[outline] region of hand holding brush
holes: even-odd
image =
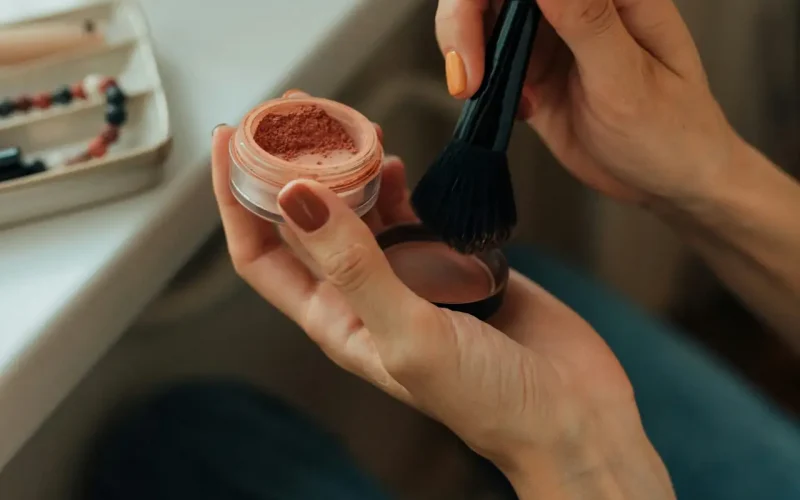
[[[481,87],[465,104],[451,141],[417,186],[412,197],[412,203],[417,214],[423,222],[453,248],[466,253],[472,253],[500,245],[508,239],[516,222],[516,209],[506,153],[517,112],[535,37],[541,14],[536,3],[530,0],[507,0],[503,6],[486,50],[485,73]]]

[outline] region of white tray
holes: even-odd
[[[46,172],[0,183],[0,227],[59,213],[135,193],[156,185],[161,179],[163,162],[167,155],[171,140],[167,105],[143,13],[131,0],[95,3],[85,7],[15,23],[29,23],[41,20],[95,20],[106,34],[106,43],[96,47],[0,69],[0,98],[53,90],[63,85],[81,80],[90,73],[114,77],[128,97],[126,107],[129,117],[120,130],[120,137],[104,157],[71,166],[56,167]],[[74,102],[64,107],[57,106],[0,119],[0,148],[19,146],[25,159],[43,159],[50,166],[82,150],[103,129],[105,102],[99,99]],[[0,25],[1,30],[12,25]]]

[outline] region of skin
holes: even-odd
[[[303,179],[285,187],[278,198],[281,207],[312,198],[328,212],[320,226],[308,232],[291,220],[279,229],[249,213],[235,201],[230,191],[227,146],[233,128],[222,126],[214,131],[212,166],[215,192],[235,269],[254,289],[301,327],[335,363],[448,426],[476,451],[494,462],[507,475],[521,498],[576,499],[674,499],[668,472],[643,432],[631,385],[614,355],[589,324],[537,285],[512,271],[506,303],[490,324],[435,307],[416,296],[396,278],[374,239],[374,232],[396,223],[413,221],[402,163],[394,156],[386,160],[379,202],[362,220],[324,186]],[[790,339],[800,339],[800,233],[791,214],[800,213],[800,187],[735,134],[709,91],[703,69],[688,30],[670,0],[537,0],[546,19],[536,43],[521,111],[565,167],[579,180],[605,194],[655,211],[669,221],[749,305]],[[436,31],[443,53],[457,52],[464,62],[467,81],[461,99],[476,91],[483,73],[483,26],[493,15],[489,0],[440,0]]]
[[[294,224],[286,212],[282,212],[289,222],[279,229],[249,212],[236,202],[229,188],[230,167],[227,146],[234,128],[220,125],[213,133],[213,181],[234,268],[257,292],[297,323],[335,363],[448,426],[476,451],[494,461],[521,490],[556,498],[564,488],[578,492],[599,487],[590,477],[616,490],[613,467],[622,457],[653,465],[639,472],[642,491],[670,491],[669,478],[645,436],[635,406],[631,385],[613,354],[592,328],[568,307],[516,272],[511,273],[505,303],[490,325],[463,314],[440,309],[415,295],[394,275],[373,234],[393,224],[417,221],[409,204],[403,162],[392,156],[385,161],[380,197],[375,208],[361,220],[334,194],[314,181],[295,181],[281,191],[281,204],[302,185],[326,205],[331,215],[321,228],[309,233]],[[529,465],[540,464],[532,475]]]
[[[534,128],[560,163],[582,183],[618,200],[637,204],[660,215],[746,304],[800,353],[800,258],[800,228],[793,214],[800,213],[800,185],[736,134],[711,93],[697,49],[688,30],[672,0],[537,0],[544,18],[536,39],[520,112],[528,124]],[[492,19],[501,2],[494,0],[440,0],[437,15],[437,36],[442,53],[458,52],[464,63],[468,83],[458,98],[470,97],[479,87],[484,68],[484,22]]]

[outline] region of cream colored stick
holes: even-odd
[[[80,23],[73,23],[50,21],[45,22],[15,26],[0,29],[0,66],[9,66],[45,57],[59,53],[97,46],[103,43],[103,37],[92,22]]]

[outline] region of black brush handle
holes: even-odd
[[[535,0],[506,0],[503,6],[492,34],[487,44],[485,72],[483,82],[476,94],[465,103],[454,133],[454,139],[459,140],[494,151],[505,152],[508,146],[516,117],[536,33],[541,17],[541,12]]]

